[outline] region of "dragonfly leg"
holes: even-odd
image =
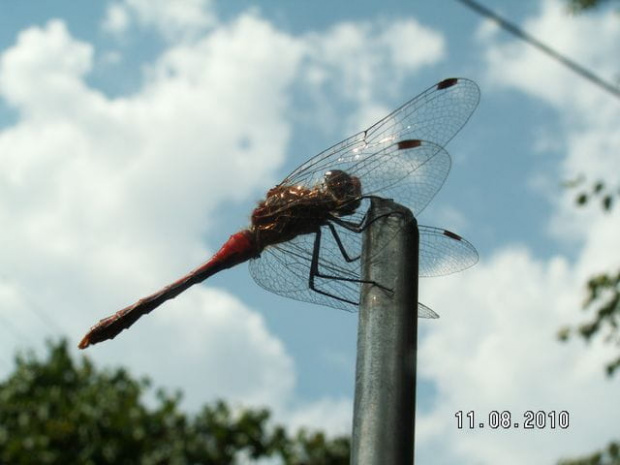
[[[321,236],[320,228],[315,234],[315,239],[310,267],[309,282],[309,288],[318,293],[338,300],[356,305],[359,305],[359,302],[350,300],[321,289],[316,286],[315,281],[316,277],[327,279],[365,284],[369,284],[377,286],[386,291],[391,292],[392,290],[374,281],[358,279],[359,278],[349,278],[347,277],[324,274],[319,271],[319,256]]]
[[[367,221],[366,216],[358,223],[353,222],[344,220],[338,217],[333,215],[329,215],[328,217],[330,221],[344,228],[353,232],[360,233],[366,228],[365,222]]]
[[[341,218],[334,215],[329,215],[329,220],[339,225],[348,230],[359,233],[363,232],[366,229],[375,221],[386,216],[393,215],[397,215],[402,213],[396,210],[391,212],[379,214],[371,218],[369,218],[367,211],[362,218],[359,223],[345,220]],[[378,198],[372,195],[368,195],[361,198],[369,199]]]
[[[346,261],[350,263],[356,261],[360,259],[360,255],[354,257],[350,257],[345,248],[341,240],[339,235],[334,226],[331,222],[327,222],[327,225],[343,257]]]

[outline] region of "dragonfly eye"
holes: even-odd
[[[340,216],[353,213],[359,205],[362,192],[360,180],[356,177],[350,175],[344,171],[340,170],[332,170],[326,172],[324,176],[324,181],[325,189],[339,205],[336,213]]]
[[[330,193],[336,200],[348,200],[357,197],[361,194],[360,184],[358,179],[341,170],[332,170],[326,172],[324,176],[324,183],[326,191]]]

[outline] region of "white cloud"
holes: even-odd
[[[19,34],[16,46],[6,51],[0,61],[0,93],[7,102],[18,108],[29,116],[39,116],[43,113],[69,111],[74,103],[81,104],[72,100],[76,96],[83,97],[85,89],[81,78],[90,71],[92,65],[93,47],[89,44],[73,41],[69,35],[64,23],[58,20],[51,20],[45,30],[34,27],[24,30]]]
[[[596,272],[617,269],[617,232],[620,226],[620,211],[609,215],[574,209],[573,192],[557,193],[557,189],[546,188],[543,193],[555,192],[553,215],[548,220],[555,239],[577,238],[574,262],[558,255],[544,261],[533,258],[527,249],[507,246],[491,255],[485,253],[476,268],[456,276],[422,282],[423,300],[442,315],[422,343],[419,370],[424,377],[435,382],[438,390],[434,409],[420,419],[417,430],[424,461],[441,464],[464,463],[496,464],[553,463],[560,458],[581,455],[600,447],[613,438],[599,435],[605,428],[615,424],[620,413],[617,387],[605,378],[603,367],[613,355],[612,349],[598,341],[586,346],[579,340],[564,345],[555,340],[556,331],[565,324],[574,325],[587,317],[578,310],[584,296],[586,278]],[[490,31],[488,23],[483,23],[479,36],[486,48],[488,82],[498,87],[514,88],[542,100],[557,112],[562,132],[542,135],[553,138],[553,144],[532,140],[532,147],[543,157],[547,149],[564,148],[566,155],[555,173],[543,179],[539,173],[533,182],[553,187],[581,172],[593,179],[607,174],[617,179],[620,142],[617,129],[620,125],[619,102],[520,41],[501,41]],[[610,15],[586,15],[576,18],[565,17],[564,3],[547,0],[538,15],[522,25],[528,32],[603,73],[610,74],[610,56],[618,56],[620,40],[620,23]],[[526,410],[569,411],[571,420],[569,429],[495,431],[488,429],[472,431],[456,429],[455,412],[475,410],[478,421],[488,422],[488,412],[508,410],[521,425]],[[583,37],[597,37],[597,41],[587,41]]]
[[[365,105],[374,104],[373,100],[378,96],[398,92],[403,79],[425,66],[436,63],[444,57],[445,47],[443,36],[437,32],[421,25],[413,19],[404,19],[386,23],[361,23],[349,22],[339,23],[326,32],[308,34],[307,39],[310,49],[309,55],[311,59],[306,78],[314,85],[321,85],[337,83],[337,89],[344,97]]]
[[[487,46],[486,57],[490,81],[497,85],[516,87],[557,106],[576,105],[592,106],[600,91],[605,100],[610,100],[603,90],[596,89],[592,92],[592,84],[575,75],[563,65],[523,41],[515,39],[508,41],[499,38],[500,34],[505,37],[503,30],[495,29],[496,34],[485,33],[480,36]],[[620,39],[620,26],[615,16],[610,14],[588,14],[572,16],[568,14],[565,3],[557,0],[545,0],[538,15],[524,22],[521,26],[524,30],[564,55],[605,77],[610,78],[617,72],[616,65],[610,56],[617,56]],[[597,37],[596,41],[583,39],[589,37]],[[488,29],[487,23],[483,23],[482,29]]]
[[[126,32],[130,24],[130,16],[127,6],[119,3],[108,5],[107,13],[102,23],[102,29],[109,33],[119,35]]]
[[[397,69],[407,72],[436,63],[445,57],[445,43],[442,35],[435,31],[424,26],[412,19],[405,19],[392,23],[379,34],[379,42],[386,46],[392,55],[392,59]]]
[[[143,2],[118,3],[108,17],[108,30],[123,31],[136,21],[162,31],[172,42],[149,68],[143,86],[133,95],[110,99],[85,84],[84,79],[93,66],[93,46],[73,39],[61,21],[23,31],[15,45],[0,57],[0,93],[19,113],[19,122],[0,131],[0,218],[3,228],[0,262],[11,280],[2,280],[0,313],[13,321],[30,302],[52,311],[56,322],[76,337],[96,319],[171,280],[208,255],[203,234],[214,227],[213,209],[229,199],[244,199],[270,184],[283,160],[292,128],[287,117],[291,86],[296,85],[319,98],[328,95],[360,106],[348,124],[355,131],[388,111],[379,100],[401,84],[406,77],[444,57],[443,37],[409,20],[381,23],[343,23],[323,32],[296,37],[283,33],[256,15],[244,15],[189,42],[174,43],[173,37],[184,24],[195,34],[214,24],[206,3],[157,3],[149,13]],[[610,357],[605,347],[554,343],[557,326],[577,320],[584,278],[601,266],[612,266],[618,215],[587,222],[566,204],[553,219],[560,235],[575,228],[584,246],[574,264],[558,256],[546,262],[536,260],[524,249],[507,248],[484,258],[476,268],[457,276],[423,282],[423,300],[442,315],[421,343],[419,371],[438,386],[437,407],[418,420],[418,450],[435,463],[536,463],[586,451],[601,441],[592,425],[616,423],[618,394],[602,378],[602,364]],[[234,298],[209,285],[197,287],[144,320],[111,343],[95,347],[89,355],[116,365],[121,361],[137,372],[153,374],[158,384],[184,388],[189,408],[221,395],[246,404],[267,404],[292,426],[308,425],[337,433],[350,431],[352,401],[345,398],[325,398],[306,403],[295,396],[296,366],[283,345],[257,314]],[[508,44],[488,51],[490,68],[504,71],[490,76],[499,84],[517,85],[555,105],[574,130],[563,135],[570,150],[563,169],[568,173],[581,169],[591,174],[617,172],[619,114],[610,98],[565,77],[564,70],[530,55],[529,50]],[[457,431],[453,413],[473,409],[481,416],[493,409],[512,411],[517,418],[526,409],[569,410],[573,423],[568,431],[514,433]],[[597,18],[585,20],[584,33],[606,32],[596,44],[574,40],[562,30],[556,35],[572,47],[593,47],[582,53],[614,57],[613,26]],[[551,2],[546,4],[542,17],[530,24],[544,31],[563,27]],[[169,29],[165,22],[167,8],[177,8]],[[445,214],[457,224],[462,219],[449,210]]]
[[[283,33],[256,15],[244,15],[201,36],[200,32],[216,23],[206,2],[126,2],[111,7],[106,24],[109,31],[123,32],[134,22],[157,29],[170,40],[169,47],[150,65],[142,87],[134,94],[111,100],[83,82],[93,65],[93,47],[72,37],[63,23],[55,20],[43,28],[28,28],[0,58],[0,93],[19,113],[19,122],[0,131],[0,221],[3,226],[0,261],[11,279],[0,281],[0,313],[15,321],[31,303],[52,311],[56,322],[76,337],[95,320],[170,281],[208,256],[203,235],[216,226],[213,209],[230,199],[247,199],[271,184],[284,157],[292,129],[288,115],[291,86],[299,86],[315,97],[359,105],[359,111],[345,124],[356,131],[387,112],[380,100],[422,67],[440,61],[446,52],[442,36],[408,19],[386,23],[342,23],[324,32],[297,37]],[[417,424],[418,450],[434,463],[537,463],[588,451],[602,441],[593,425],[616,424],[618,393],[602,377],[602,365],[610,357],[607,349],[595,344],[585,349],[579,342],[563,346],[553,340],[559,325],[578,321],[583,280],[601,266],[612,266],[619,215],[582,217],[563,199],[552,221],[559,237],[572,229],[584,244],[574,264],[559,256],[546,262],[534,259],[526,250],[508,247],[482,259],[478,267],[453,277],[422,282],[423,300],[442,315],[421,343],[419,374],[437,385],[437,404]],[[246,404],[267,404],[293,427],[307,425],[339,434],[350,430],[352,400],[329,397],[308,402],[297,398],[294,360],[258,315],[235,298],[207,284],[183,295],[112,342],[95,347],[89,355],[115,365],[122,361],[138,373],[149,373],[169,387],[183,386],[189,408],[221,395]],[[517,86],[555,106],[570,132],[556,135],[570,149],[562,172],[618,173],[618,103],[588,85],[568,78],[567,72],[521,45],[496,45],[488,32],[490,77],[496,84]],[[521,433],[489,431],[470,433],[456,429],[454,413],[473,409],[481,416],[492,410],[511,410],[517,419],[526,410],[569,410],[572,421],[570,430]],[[605,32],[595,44],[567,34],[555,3],[547,2],[539,18],[528,23],[533,33],[550,34],[596,61],[617,51],[617,27],[596,16],[577,20],[582,36]],[[184,28],[194,34],[192,42],[174,42]],[[463,220],[449,209],[444,214],[456,224]],[[35,326],[27,324],[32,337],[39,339]],[[330,126],[332,118],[316,118]]]
[[[262,317],[246,307],[237,299],[216,290],[201,287],[194,290],[180,301],[169,304],[157,319],[132,330],[131,338],[152,340],[152,334],[165,334],[165,340],[174,341],[174,350],[163,351],[154,358],[152,344],[132,353],[124,358],[148,373],[156,373],[172,387],[182,387],[189,409],[195,411],[208,399],[225,397],[229,402],[252,406],[277,406],[281,410],[286,407],[294,391],[296,379],[294,363],[279,340],[269,332]],[[178,380],[177,386],[169,380]]]
[[[213,26],[216,20],[214,15],[211,11],[212,5],[211,0],[124,0],[109,5],[106,15],[102,23],[103,30],[115,34],[125,33],[133,21],[141,26],[154,29],[162,33],[164,37],[171,41],[189,38],[195,38],[209,27]]]
[[[19,122],[0,131],[0,151],[2,158],[0,216],[3,225],[1,263],[15,285],[3,292],[8,302],[28,301],[27,294],[54,311],[58,323],[76,338],[96,319],[171,280],[208,256],[202,241],[211,210],[225,198],[243,198],[262,188],[283,159],[290,128],[283,115],[287,105],[286,89],[294,75],[299,53],[296,43],[255,17],[246,17],[193,44],[170,48],[154,65],[142,91],[130,96],[111,100],[86,85],[83,79],[92,66],[93,47],[70,36],[63,22],[53,21],[43,28],[29,28],[0,59],[1,95],[19,111]],[[270,333],[259,316],[219,291],[201,287],[132,328],[136,335],[124,334],[111,344],[93,348],[90,355],[115,364],[122,360],[138,372],[146,371],[166,380],[168,385],[187,385],[189,405],[206,401],[205,395],[226,394],[249,403],[286,403],[294,388],[294,366],[276,336]],[[2,305],[4,315],[14,321],[24,305]],[[183,338],[174,350],[167,349],[173,337]],[[254,383],[240,382],[239,376],[252,378]]]
[[[601,179],[615,183],[615,173],[620,172],[620,133],[616,130],[620,125],[620,109],[619,100],[522,41],[516,40],[498,43],[497,37],[487,33],[485,40],[489,82],[499,87],[512,87],[543,100],[557,112],[562,133],[541,132],[537,141],[533,141],[539,152],[544,152],[544,148],[563,150],[566,154],[556,179],[545,179],[539,175],[534,181],[537,186],[555,185],[583,174],[591,182]],[[562,53],[610,81],[617,72],[616,63],[609,58],[620,54],[620,22],[612,14],[594,13],[572,16],[568,14],[564,3],[557,0],[545,0],[539,15],[525,22],[522,27],[528,32]],[[567,238],[585,238],[592,230],[590,221],[574,221],[574,190],[568,190],[554,200],[558,208],[550,223],[550,231],[560,240]],[[587,37],[597,37],[595,41],[583,39]]]
[[[72,37],[62,20],[27,29],[0,58],[0,93],[20,114],[17,123],[0,130],[0,221],[4,224],[0,260],[12,280],[3,283],[0,311],[13,320],[28,302],[54,311],[55,321],[76,338],[95,320],[172,280],[205,258],[204,233],[214,227],[213,210],[224,201],[246,199],[276,180],[273,174],[283,161],[292,128],[287,116],[291,86],[297,85],[314,94],[327,81],[340,100],[352,101],[361,108],[351,126],[356,130],[387,110],[377,100],[396,91],[406,77],[443,58],[443,37],[409,19],[388,24],[348,23],[336,26],[327,33],[294,37],[279,31],[256,15],[246,14],[201,36],[200,32],[215,24],[206,2],[142,2],[129,0],[111,6],[103,26],[110,32],[123,33],[135,22],[156,28],[170,40],[168,48],[148,67],[142,87],[134,94],[111,99],[84,82],[96,62],[93,46]],[[188,406],[194,407],[217,395],[250,404],[268,404],[293,426],[307,425],[337,433],[349,431],[352,400],[327,398],[304,404],[295,398],[295,365],[277,337],[270,333],[263,320],[237,300],[209,286],[198,287],[141,322],[113,342],[92,348],[90,355],[109,364],[126,363],[134,372],[154,375],[156,383],[185,389]],[[182,30],[193,34],[193,41],[184,41]]]
[[[597,343],[585,348],[579,340],[565,345],[556,341],[555,336],[561,324],[574,324],[581,316],[576,308],[582,297],[581,276],[564,258],[555,257],[546,262],[536,261],[524,248],[500,251],[471,270],[458,276],[422,282],[433,308],[441,312],[437,325],[421,343],[419,369],[422,376],[435,382],[438,390],[436,408],[420,418],[418,425],[419,445],[426,452],[433,450],[433,463],[499,463],[512,464],[553,462],[562,456],[578,455],[607,439],[593,425],[612,425],[620,413],[620,396],[612,383],[605,382],[602,366],[609,357],[609,349]],[[523,430],[524,413],[528,410],[569,411],[571,422],[569,429]],[[511,412],[513,422],[520,422],[520,428],[502,431],[488,428],[488,415],[493,410]],[[478,420],[487,424],[484,430],[457,429],[455,413],[462,410],[464,414],[473,410]]]

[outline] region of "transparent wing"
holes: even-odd
[[[438,319],[439,315],[431,309],[425,305],[419,302],[418,303],[418,317],[421,318],[434,319]]]
[[[383,192],[383,186],[376,181],[370,189],[366,187],[368,173],[373,172],[380,162],[372,159],[383,153],[383,160],[387,155],[407,157],[407,145],[400,142],[415,140],[425,141],[425,149],[439,149],[447,144],[468,120],[478,104],[480,94],[477,85],[472,81],[462,78],[451,78],[440,82],[411,100],[366,130],[348,138],[310,159],[285,178],[282,184],[312,187],[321,181],[325,172],[329,170],[340,169],[361,179],[365,194],[371,190],[375,193]],[[427,204],[420,200],[412,209],[417,216]],[[423,192],[421,197],[430,201],[436,191],[431,194]],[[443,183],[444,177],[441,182],[431,181],[432,186],[438,190]],[[395,198],[400,204],[402,199]]]
[[[260,286],[272,292],[289,298],[317,304],[329,306],[349,311],[357,311],[356,305],[359,301],[360,284],[356,282],[315,277],[315,287],[340,299],[333,298],[310,289],[310,274],[313,252],[315,245],[315,234],[299,235],[290,241],[266,247],[258,258],[250,261],[249,266],[252,277]],[[330,230],[325,225],[321,230],[321,240],[319,252],[319,273],[355,280],[360,280],[360,259],[350,262],[345,260]],[[336,230],[340,238],[346,245],[346,249],[354,255],[361,242],[361,234],[352,232],[335,225]]]
[[[363,197],[360,205],[354,212],[347,215],[347,221],[360,224],[368,209],[370,201],[367,196],[377,196],[394,199],[411,210],[416,216],[422,211],[440,189],[449,174],[452,159],[446,150],[428,141],[408,140],[408,141],[391,144],[374,153],[372,157],[365,157],[359,160],[354,154],[344,158],[334,167],[360,179]],[[325,170],[314,173],[306,172],[308,185],[315,186],[323,182]],[[290,214],[290,204],[281,204],[280,211]]]
[[[250,272],[254,280],[262,287],[272,292],[289,298],[356,312],[360,294],[360,283],[355,281],[361,279],[360,259],[349,261],[345,260],[332,233],[327,226],[322,226],[319,255],[319,270],[321,274],[351,280],[315,277],[314,282],[315,287],[324,293],[314,291],[309,287],[312,257],[315,245],[315,234],[302,235],[283,243],[265,248],[259,258],[250,261]],[[453,273],[468,268],[477,262],[478,255],[474,247],[460,236],[442,229],[425,226],[420,226],[420,253],[419,276],[436,276]],[[359,254],[362,235],[334,225],[336,233],[352,258]],[[418,308],[418,316],[426,318],[437,318],[436,313],[421,304]]]
[[[422,277],[431,277],[442,276],[462,271],[476,264],[478,260],[478,254],[474,246],[462,237],[454,233],[444,229],[419,225],[420,239],[419,264],[419,275]]]
[[[446,150],[428,141],[409,140],[407,144],[396,143],[386,147],[361,161],[354,159],[341,161],[339,168],[351,175],[361,179],[362,191],[363,196],[380,196],[384,198],[390,198],[407,207],[417,216],[430,202],[443,185],[449,173],[451,165],[451,158]],[[366,197],[356,212],[346,217],[350,221],[359,223],[368,210],[370,200]]]
[[[291,173],[280,185],[300,186],[312,189],[324,182],[325,172],[332,170],[341,170],[360,179],[363,196],[374,195],[393,199],[409,208],[417,215],[423,210],[443,184],[450,170],[450,156],[443,148],[469,119],[479,100],[479,90],[475,83],[466,79],[456,78],[442,81],[411,100],[366,130],[344,140],[314,157]],[[263,249],[260,258],[250,262],[251,274],[258,284],[274,293],[295,299],[348,310],[356,310],[360,292],[360,260],[346,261],[329,226],[325,225],[321,227],[318,263],[319,273],[328,277],[313,276],[314,291],[310,285],[310,271],[317,234],[300,235],[289,241]],[[420,276],[435,276],[452,273],[473,265],[477,260],[478,256],[473,246],[459,236],[441,229],[420,226]],[[349,257],[360,257],[362,235],[332,224]],[[368,209],[369,200],[365,197],[355,212],[346,216],[346,220],[361,224]],[[420,304],[418,316],[432,318],[437,316],[432,310]],[[283,213],[290,214],[290,205],[282,205]]]

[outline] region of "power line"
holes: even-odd
[[[615,97],[620,98],[620,89],[604,80],[589,70],[551,48],[525,32],[515,25],[506,20],[487,8],[472,0],[457,0],[480,14],[495,21],[504,29],[535,47],[566,66],[576,73],[614,95]]]
[[[34,302],[27,292],[24,292],[20,284],[14,280],[10,281],[5,275],[0,275],[0,279],[1,279],[10,284],[17,289],[25,307],[37,317],[48,330],[52,329],[60,333],[66,333],[55,320],[48,316],[41,308],[41,306]]]
[[[59,324],[55,320],[50,317],[44,312],[39,304],[34,302],[28,295],[24,293],[22,297],[27,308],[38,317],[45,326],[49,331],[50,328],[62,334],[67,334]]]
[[[2,326],[5,330],[13,335],[15,339],[21,342],[25,341],[32,342],[27,335],[22,332],[12,323],[10,319],[1,313],[0,314],[0,320],[3,322]]]

